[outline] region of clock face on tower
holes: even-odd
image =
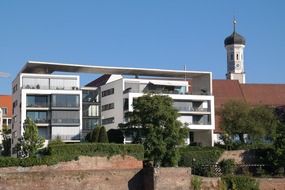
[[[240,69],[240,64],[235,64],[235,68],[238,69]]]

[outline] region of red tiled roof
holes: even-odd
[[[10,95],[0,95],[0,107],[3,108],[3,107],[7,108],[7,115],[4,117],[12,117],[12,96]]]
[[[262,105],[273,106],[275,107],[285,105],[285,84],[242,84],[241,87],[245,98],[247,102],[251,105]]]
[[[213,93],[215,100],[215,132],[221,132],[220,125],[220,121],[221,119],[219,115],[219,111],[222,106],[227,102],[231,100],[235,100],[244,101],[253,106],[259,105],[263,105],[276,107],[285,105],[285,84],[241,84],[236,80],[213,80]]]

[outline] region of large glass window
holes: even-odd
[[[99,119],[92,119],[94,118],[90,119],[89,118],[87,119],[83,119],[83,130],[87,130],[94,129],[98,124],[99,126]]]
[[[114,94],[114,88],[109,89],[104,91],[102,91],[102,97],[107,96],[113,94]]]
[[[52,79],[51,77],[50,82],[50,87],[51,89],[62,90],[66,89],[70,90],[71,89],[76,90],[77,88],[77,79],[67,79],[61,78],[63,79],[58,78]]]
[[[30,89],[48,89],[49,87],[49,79],[47,78],[42,78],[28,77],[24,77],[23,80],[23,88]]]
[[[27,111],[27,117],[28,117],[34,121],[36,123],[47,123],[49,122],[48,113],[49,112],[43,111]]]
[[[59,94],[56,94],[52,95],[52,106],[55,107],[79,107],[80,103],[79,105],[79,95],[67,95]]]
[[[8,114],[8,109],[5,107],[0,108],[2,109],[2,113],[4,117],[5,116]]]
[[[83,98],[83,102],[99,102],[99,94],[97,90],[83,90],[83,96],[82,94]]]
[[[80,123],[79,115],[79,111],[52,111],[52,124],[76,124],[76,125]]]
[[[48,107],[49,102],[48,100],[48,96],[46,95],[28,95],[27,98],[27,107]]]
[[[114,109],[114,103],[109,103],[111,104],[102,105],[102,111],[111,110],[109,109]]]
[[[94,117],[99,116],[99,105],[92,105],[84,104],[83,107],[83,116],[86,117]]]
[[[110,118],[103,119],[102,121],[102,125],[104,125],[114,123],[114,117],[110,117]]]

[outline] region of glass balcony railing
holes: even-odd
[[[196,108],[188,106],[175,106],[174,104],[174,108],[178,110],[178,111],[191,112],[210,112],[210,109],[208,108]]]
[[[80,140],[80,135],[78,134],[74,135],[52,135],[52,140],[60,138],[60,139],[64,141],[73,140]]]
[[[62,118],[64,119],[52,119],[52,124],[71,124],[78,125],[80,123],[80,119],[66,118]]]

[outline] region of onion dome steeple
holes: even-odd
[[[224,43],[225,46],[230,45],[238,44],[245,45],[245,38],[236,32],[236,24],[237,22],[234,18],[233,25],[233,33],[229,36],[225,38]]]

